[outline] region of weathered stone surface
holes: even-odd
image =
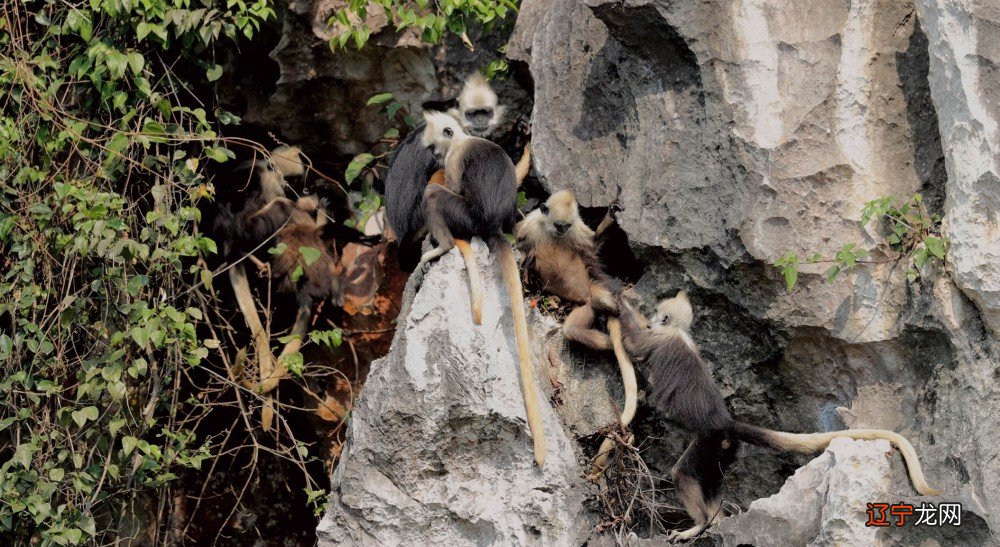
[[[496,49],[505,42],[509,31],[485,34],[473,26],[469,32],[478,47],[471,52],[458,36],[448,33],[436,47],[424,44],[413,30],[396,31],[387,22],[381,8],[371,10],[367,23],[373,32],[369,42],[360,52],[351,44],[333,53],[329,41],[340,33],[339,23],[329,24],[330,17],[347,3],[342,0],[289,0],[283,10],[279,41],[269,55],[278,65],[278,80],[271,89],[261,85],[248,85],[239,92],[247,103],[246,121],[277,128],[289,142],[301,144],[319,161],[326,161],[333,155],[351,155],[368,150],[390,128],[407,129],[400,114],[390,121],[381,105],[366,106],[367,100],[377,93],[391,92],[410,114],[419,115],[423,102],[454,99],[467,75],[482,68],[496,57]],[[513,80],[495,83],[497,93],[515,116],[530,109],[530,96]]]
[[[838,439],[821,455],[796,471],[775,495],[752,502],[746,512],[724,519],[722,523],[710,531],[724,546],[753,545],[875,545],[878,528],[864,526],[867,520],[866,503],[882,500],[882,493],[888,490],[890,461],[885,455],[892,449],[887,441],[856,441]]]
[[[539,179],[551,190],[571,188],[586,206],[605,206],[618,195],[626,210],[618,217],[645,269],[637,287],[649,303],[683,288],[692,292],[696,313],[694,334],[739,419],[786,430],[808,431],[867,425],[895,429],[914,441],[930,478],[950,495],[968,499],[994,530],[1000,529],[1000,447],[993,441],[1000,422],[1000,389],[997,385],[998,236],[996,232],[998,135],[997,9],[991,2],[863,0],[710,0],[689,3],[658,0],[525,0],[507,55],[528,63],[535,82],[533,147]],[[880,226],[860,226],[860,213],[866,201],[887,195],[906,196],[921,192],[931,213],[943,214],[945,233],[953,240],[946,267],[926,266],[920,282],[906,282],[906,260],[861,266],[829,285],[821,277],[828,264],[804,265],[795,291],[787,293],[772,262],[785,252],[831,256],[846,242],[872,249],[876,260],[892,259]],[[774,492],[802,459],[755,450],[736,464],[729,483],[732,500],[741,505]],[[655,469],[665,474],[682,449],[685,436],[641,409],[636,434],[661,437],[649,452]]]
[[[952,243],[949,253],[949,267],[957,284],[977,305],[990,328],[1000,334],[1000,178],[1000,5],[995,2],[927,0],[918,0],[917,6],[929,40],[931,89],[943,139],[948,176],[945,210],[947,233]]]
[[[576,446],[549,403],[548,359],[540,344],[535,344],[535,366],[542,391],[541,403],[549,453],[543,470],[533,462],[532,443],[525,420],[508,299],[499,274],[481,241],[473,243],[485,281],[484,314],[481,326],[471,326],[467,276],[457,249],[432,266],[420,285],[413,275],[407,290],[408,311],[401,315],[390,355],[373,363],[366,385],[353,410],[347,446],[335,473],[328,511],[318,529],[322,544],[509,544],[514,543],[581,544],[595,523],[583,503],[588,492],[577,459]]]

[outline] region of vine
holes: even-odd
[[[66,3],[25,0],[0,6],[0,272],[0,419],[0,535],[15,544],[110,543],[152,528],[156,543],[180,541],[184,531],[169,529],[169,487],[179,474],[214,464],[219,453],[234,450],[223,438],[197,438],[194,430],[222,399],[248,415],[255,395],[240,388],[231,373],[220,373],[208,364],[222,362],[229,372],[239,365],[223,349],[234,345],[226,319],[219,316],[213,278],[205,259],[217,252],[216,242],[198,231],[202,205],[215,194],[205,166],[234,157],[226,145],[254,146],[248,142],[218,137],[219,124],[239,120],[233,114],[202,105],[192,90],[218,80],[223,70],[217,53],[254,35],[275,14],[269,0],[203,0],[195,7],[187,0],[94,0]],[[305,465],[309,449],[293,439],[287,446],[267,450]],[[313,343],[338,344],[340,331],[313,332]],[[323,488],[309,481],[305,495],[320,508]],[[253,461],[263,445],[252,437]],[[200,387],[194,376],[210,378]]]

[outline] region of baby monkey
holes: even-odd
[[[735,459],[741,441],[777,450],[812,453],[824,450],[834,438],[886,439],[901,452],[914,487],[921,495],[936,495],[940,493],[927,484],[914,448],[903,436],[888,430],[862,429],[819,433],[797,434],[771,430],[735,421],[727,410],[723,396],[689,333],[694,313],[686,294],[682,291],[673,298],[662,301],[647,322],[624,298],[619,298],[619,310],[626,349],[634,361],[644,364],[645,373],[651,386],[650,400],[656,408],[671,420],[693,434],[694,438],[671,472],[685,509],[696,525],[687,530],[670,532],[670,540],[689,540],[722,519],[721,498],[724,474]]]

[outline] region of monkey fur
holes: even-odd
[[[661,302],[648,322],[623,298],[619,299],[619,313],[626,349],[633,360],[642,364],[651,387],[650,399],[659,412],[696,436],[671,471],[685,508],[695,525],[688,530],[671,532],[670,539],[679,540],[692,539],[722,518],[721,491],[725,472],[735,459],[741,441],[781,451],[812,453],[824,450],[834,438],[885,439],[901,451],[914,487],[921,495],[936,495],[940,492],[930,487],[925,479],[914,448],[903,436],[888,430],[862,429],[819,433],[797,434],[771,430],[735,421],[727,410],[722,393],[710,374],[710,370],[690,335],[693,313],[687,294],[682,291],[674,297]]]
[[[534,457],[539,466],[544,464],[546,443],[538,406],[519,269],[512,248],[502,233],[513,230],[517,214],[517,184],[513,163],[498,145],[487,140],[467,135],[455,119],[444,113],[425,113],[424,145],[433,149],[438,157],[444,157],[445,184],[429,184],[424,191],[427,225],[438,246],[422,256],[420,265],[441,256],[455,245],[455,238],[469,240],[475,236],[481,237],[498,256],[503,279],[508,291],[513,319],[527,419],[534,443]]]
[[[399,143],[390,162],[385,182],[385,194],[387,219],[398,241],[400,266],[405,271],[413,270],[419,256],[420,244],[427,233],[423,199],[423,192],[429,180],[438,169],[438,163],[433,151],[423,144],[424,130],[422,126],[415,129]],[[478,137],[493,138],[496,134],[506,109],[498,103],[497,96],[480,74],[474,73],[465,83],[457,101],[458,107],[449,110],[450,115],[461,124],[465,132]],[[519,117],[511,131],[497,137],[514,162],[518,161],[515,169],[519,185],[530,171],[530,147],[528,143],[530,127]]]
[[[336,257],[329,242],[332,237],[368,244],[371,238],[338,223],[328,221],[328,216],[316,198],[310,195],[294,201],[286,197],[287,179],[305,175],[305,164],[298,147],[281,146],[271,152],[267,159],[259,159],[243,164],[226,178],[219,177],[216,184],[222,186],[223,198],[213,223],[214,232],[222,242],[223,253],[231,264],[228,273],[238,306],[250,330],[259,365],[260,377],[257,382],[247,382],[247,386],[263,395],[273,390],[286,372],[282,358],[299,350],[309,328],[314,304],[328,299],[337,305],[342,305],[343,298]],[[280,292],[295,294],[297,311],[292,333],[299,336],[285,345],[279,356],[275,357],[270,348],[270,337],[261,320],[250,287],[243,259],[249,254],[252,261],[262,264],[253,254],[265,247],[268,240],[273,238],[275,245],[286,249],[283,253],[271,259],[266,268]],[[262,424],[265,430],[269,430],[273,419],[273,401],[265,396]],[[300,252],[303,247],[315,248],[320,253],[315,260],[307,261]],[[294,272],[301,266],[303,274],[293,281]]]
[[[624,348],[617,316],[617,301],[610,288],[611,280],[604,272],[597,257],[595,237],[599,234],[587,226],[580,217],[575,197],[568,189],[553,194],[539,207],[518,224],[516,233],[519,245],[526,255],[526,263],[537,275],[546,291],[578,305],[564,321],[563,332],[565,338],[596,350],[613,350],[621,372],[625,396],[620,418],[622,427],[629,425],[637,410],[638,388],[634,368]],[[595,474],[604,468],[614,442],[608,437],[602,443],[595,461]],[[597,314],[608,315],[608,335],[593,327]],[[611,211],[597,230],[603,231],[610,225]]]
[[[568,189],[553,194],[537,209],[528,214],[518,225],[516,233],[519,246],[526,254],[526,262],[543,283],[543,290],[579,306],[571,312],[564,323],[563,332],[566,338],[598,350],[612,350],[612,344],[608,335],[592,327],[597,314],[617,315],[617,304],[610,288],[611,280],[604,272],[598,259],[595,238],[597,234],[582,221],[574,195]]]

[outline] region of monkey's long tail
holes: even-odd
[[[623,427],[628,426],[635,415],[637,404],[637,395],[638,391],[635,370],[625,350],[622,340],[621,324],[618,318],[612,317],[607,320],[608,329],[614,352],[620,368],[625,392],[625,400],[620,419]],[[600,447],[594,462],[593,474],[601,473],[606,465],[609,454],[614,447],[614,441],[609,438],[605,438]]]
[[[848,438],[860,440],[887,440],[901,452],[911,481],[916,491],[923,495],[938,495],[942,492],[933,488],[927,483],[915,450],[907,439],[893,431],[874,429],[860,429],[831,432],[800,434],[776,431],[736,422],[731,431],[738,439],[753,444],[779,450],[803,453],[814,453],[824,449],[836,438]]]
[[[464,259],[468,274],[470,286],[471,306],[474,324],[480,325],[482,321],[482,313],[483,291],[482,277],[478,269],[475,257],[470,244],[467,240],[456,239],[455,244],[459,249]]]
[[[535,384],[524,305],[523,289],[521,283],[519,269],[511,246],[500,233],[490,238],[489,245],[498,255],[503,279],[508,291],[513,319],[518,355],[522,388],[528,424],[533,439],[535,460],[539,466],[543,466],[546,453],[546,441],[539,409],[537,392]]]
[[[275,366],[275,358],[269,346],[269,336],[262,323],[250,290],[246,272],[243,263],[238,263],[229,269],[228,273],[239,308],[251,332],[255,351],[259,366],[261,378],[271,374]]]
[[[294,324],[291,331],[292,339],[286,343],[279,355],[272,370],[266,375],[262,369],[260,383],[255,390],[264,397],[261,420],[263,431],[270,431],[274,416],[274,403],[273,398],[270,394],[278,385],[280,381],[288,372],[286,362],[288,356],[299,351],[308,333],[312,312],[312,306],[307,304],[303,305],[300,304]]]

